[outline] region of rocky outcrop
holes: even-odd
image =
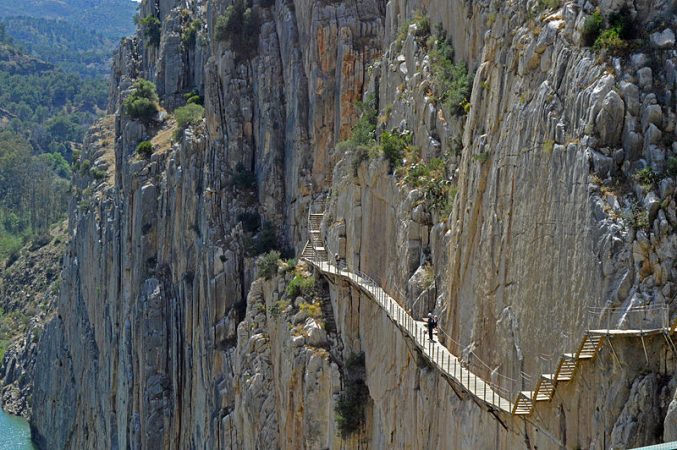
[[[620,60],[581,46],[584,22],[597,5],[607,14],[626,2],[567,2],[547,10],[543,2],[458,1],[252,2],[260,27],[250,59],[215,31],[230,1],[143,1],[140,14],[161,20],[159,44],[140,35],[122,44],[114,63],[110,115],[96,127],[81,156],[106,176],[76,176],[77,201],[71,210],[61,294],[37,356],[32,425],[37,442],[44,448],[353,448],[607,448],[653,443],[674,420],[674,359],[662,337],[614,341],[546,406],[539,404],[531,421],[487,411],[425,364],[407,339],[368,298],[335,280],[316,280],[319,301],[288,296],[292,264],[279,262],[278,273],[260,279],[254,256],[257,244],[275,237],[279,248],[298,255],[306,241],[307,208],[314,194],[331,191],[322,229],[330,253],[355,270],[366,272],[417,316],[433,309],[440,317],[445,343],[458,356],[476,355],[486,363],[484,377],[501,374],[514,391],[530,388],[520,374],[541,374],[545,356],[572,350],[570,344],[601,319],[588,314],[588,306],[629,308],[634,305],[670,304],[674,296],[675,200],[675,55],[661,17],[668,3],[633,1],[632,14],[651,32],[661,32],[650,44]],[[358,114],[355,101],[374,97],[380,121],[376,132],[409,132],[423,162],[439,159],[453,201],[449,211],[434,206],[423,188],[413,188],[405,175],[409,163],[335,143],[348,138]],[[474,79],[470,101],[451,110],[435,98],[431,44],[418,11],[439,19],[453,45],[456,62],[465,61]],[[337,401],[350,378],[345,371],[349,355],[364,353],[364,422],[351,436],[337,434]],[[131,119],[120,105],[138,76],[155,81],[164,109],[148,124]],[[204,97],[204,122],[180,131],[171,115],[188,93]],[[135,152],[140,140],[151,140],[155,151],[147,159]],[[603,319],[621,325],[629,318],[620,314]],[[184,38],[187,25],[195,25],[195,39]],[[301,267],[293,276],[311,276]]]
[[[0,400],[3,410],[12,414],[31,417],[31,400],[38,342],[44,333],[45,324],[52,318],[60,283],[61,258],[68,239],[64,223],[53,227],[48,234],[37,237],[25,247],[9,258],[0,274],[0,335],[4,354],[0,366]]]

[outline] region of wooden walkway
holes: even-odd
[[[554,373],[541,375],[536,381],[534,391],[519,391],[511,401],[513,389],[506,389],[492,382],[486,381],[436,340],[429,340],[425,322],[416,320],[373,280],[368,275],[330,263],[321,233],[324,204],[323,200],[315,206],[321,207],[322,212],[314,212],[311,205],[308,222],[310,239],[303,250],[301,257],[330,279],[346,281],[363,292],[383,310],[391,321],[414,343],[424,357],[446,378],[492,410],[519,416],[527,416],[533,412],[536,402],[551,401],[559,384],[572,381],[584,361],[592,361],[598,353],[605,339],[614,336],[644,336],[661,333],[674,333],[677,329],[677,320],[669,329],[661,328],[641,330],[622,330],[606,329],[589,330],[582,338],[575,352],[562,354]],[[485,373],[490,368],[485,365]]]

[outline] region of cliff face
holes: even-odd
[[[373,302],[348,286],[320,279],[305,300],[287,288],[297,278],[309,278],[308,268],[283,265],[261,279],[250,248],[263,234],[262,226],[248,227],[244,218],[258,215],[271,226],[280,247],[299,254],[306,240],[306,217],[313,194],[332,190],[322,227],[330,255],[336,254],[350,267],[368,274],[418,316],[433,309],[440,315],[445,344],[458,356],[473,354],[487,363],[481,376],[518,380],[509,389],[532,389],[520,374],[545,372],[544,361],[572,348],[584,331],[600,325],[588,307],[627,308],[639,305],[673,305],[676,208],[674,197],[675,76],[674,19],[669,1],[628,3],[634,21],[648,30],[647,42],[621,59],[582,46],[584,23],[598,5],[605,14],[622,8],[624,1],[564,2],[560,8],[532,1],[255,2],[259,28],[254,56],[245,56],[218,37],[217,23],[230,1],[143,1],[140,14],[161,19],[161,40],[155,45],[143,34],[123,42],[114,62],[110,114],[94,128],[82,157],[106,174],[75,179],[78,198],[73,207],[57,312],[40,343],[36,368],[32,426],[37,442],[44,448],[498,448],[622,448],[675,437],[674,358],[663,337],[615,340],[550,402],[539,404],[531,420],[491,413],[433,370]],[[448,184],[455,186],[451,213],[432,207],[426,192],[380,157],[358,156],[360,148],[335,145],[349,137],[358,115],[356,100],[374,98],[379,117],[379,130],[409,131],[423,161],[442,160]],[[457,62],[465,61],[472,75],[472,91],[465,113],[448,111],[431,92],[436,70],[418,12],[426,12],[447,31]],[[164,107],[171,112],[192,91],[204,97],[205,121],[178,134],[175,120],[163,110],[150,125],[130,119],[121,104],[138,76],[155,82]],[[369,393],[363,400],[364,423],[350,436],[338,433],[336,405],[354,375],[353,356],[364,353],[364,367],[358,371]],[[607,308],[601,320],[619,327],[634,318]],[[147,160],[134,153],[138,142],[148,139],[155,147]],[[185,29],[197,23],[194,39],[185,38]]]

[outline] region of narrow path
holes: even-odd
[[[412,340],[425,358],[445,377],[494,411],[499,411],[518,416],[531,415],[537,401],[550,401],[553,397],[558,384],[572,381],[582,362],[594,360],[605,340],[613,336],[635,336],[641,338],[644,346],[644,336],[662,334],[673,351],[677,352],[669,334],[677,332],[677,320],[672,326],[668,325],[668,309],[660,307],[656,310],[665,317],[660,328],[636,329],[601,329],[589,330],[583,336],[575,352],[562,354],[553,374],[541,374],[535,382],[534,391],[521,391],[516,394],[514,402],[509,399],[514,391],[484,380],[436,340],[429,340],[425,322],[415,320],[400,304],[366,274],[330,263],[324,241],[321,236],[321,225],[324,212],[314,212],[311,205],[308,220],[308,228],[310,239],[303,250],[301,257],[330,279],[340,279],[346,281],[363,292],[381,308],[392,322],[408,337]],[[317,205],[323,209],[325,205],[324,200],[320,200]],[[517,382],[506,377],[501,377],[505,380]],[[482,363],[485,370],[490,368]]]

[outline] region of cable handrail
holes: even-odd
[[[327,246],[316,248],[316,244],[322,246],[324,239],[321,235],[309,240],[311,255],[302,256],[324,273],[339,275],[348,279],[379,305],[390,319],[406,334],[411,336],[426,358],[439,368],[442,373],[452,378],[473,395],[488,403],[492,407],[517,415],[531,415],[535,401],[551,399],[558,382],[571,380],[581,359],[589,359],[597,353],[604,335],[597,330],[589,328],[575,347],[572,335],[563,332],[559,333],[573,352],[558,355],[554,353],[537,353],[536,358],[540,367],[534,375],[520,369],[516,379],[499,372],[500,365],[492,367],[468,347],[464,346],[438,326],[438,335],[444,336],[445,344],[428,341],[425,321],[414,319],[413,309],[420,297],[410,307],[407,303],[408,295],[397,286],[384,282],[380,284],[369,275],[358,269],[348,269],[347,263],[338,259],[334,265],[325,257]],[[585,309],[590,317],[606,315],[607,333],[611,332],[611,317],[616,313],[622,314],[618,322],[626,322],[629,314],[642,314],[645,321],[647,313],[660,312],[661,330],[673,330],[677,325],[669,328],[669,309],[667,305],[652,304],[621,307],[592,306]],[[311,228],[312,203],[309,208],[308,223],[309,231],[319,232]],[[523,391],[523,385],[535,385],[534,391]],[[480,377],[479,373],[488,373],[490,381]],[[642,320],[640,322],[641,331],[648,330]],[[322,198],[323,205],[330,198],[328,194]],[[456,353],[452,352],[451,347],[456,347]],[[509,400],[514,397],[514,402]]]

